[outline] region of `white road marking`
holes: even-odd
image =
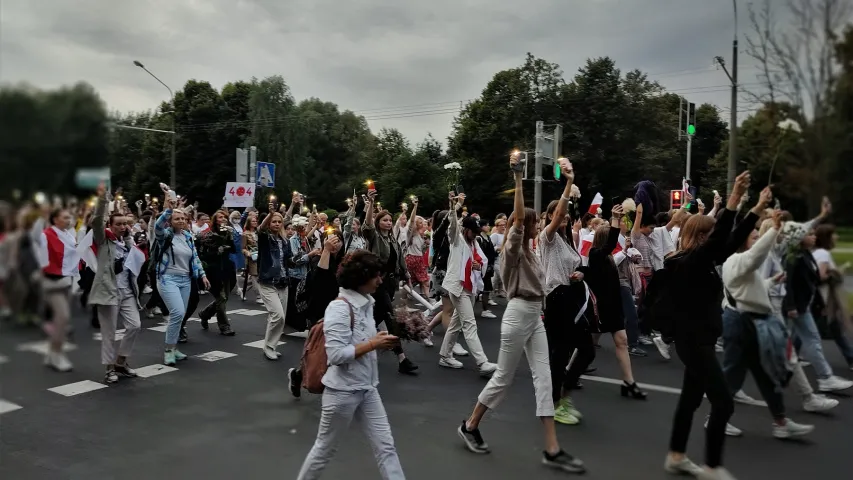
[[[166,332],[167,328],[167,326],[165,325],[161,325],[157,326],[148,328],[148,330],[159,332]]]
[[[645,390],[680,395],[681,391],[680,389],[664,386],[640,383],[638,382],[639,387]],[[613,379],[604,377],[583,375],[582,374],[581,379],[591,381],[616,385],[620,385],[623,384],[623,380]]]
[[[259,310],[245,309],[239,313],[237,314],[241,315],[250,316],[267,315],[269,313],[268,312],[264,310]]]
[[[19,344],[17,347],[17,351],[26,351],[43,355],[46,355],[48,352],[49,345],[48,341],[44,340],[45,341],[38,341]],[[77,349],[76,345],[66,342],[63,346],[63,352],[69,352]]]
[[[307,339],[309,334],[308,330],[300,332],[294,332],[286,334],[286,336],[296,338],[302,338]]]
[[[178,368],[171,367],[161,364],[153,364],[145,367],[137,368],[135,370],[138,376],[142,378],[147,378],[167,373],[178,371]]]
[[[249,347],[262,349],[265,345],[265,340],[262,339],[257,341],[244,344],[242,345]],[[277,345],[282,345],[286,343],[286,342],[279,341]]]
[[[4,364],[8,362],[9,360],[7,356],[0,354],[0,364]]]
[[[98,390],[103,388],[107,388],[107,385],[89,380],[85,380],[48,389],[48,391],[69,397],[92,391]]]
[[[19,405],[7,401],[0,398],[0,414],[4,414],[10,412],[24,408]]]
[[[220,351],[213,351],[205,353],[196,356],[196,358],[206,361],[212,362],[233,357],[238,355],[233,353]]]

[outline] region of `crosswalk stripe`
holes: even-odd
[[[220,351],[213,351],[194,356],[197,358],[205,361],[212,362],[233,357],[238,355],[233,353]]]
[[[137,375],[142,378],[148,378],[159,375],[174,372],[179,370],[174,367],[167,366],[162,364],[154,364],[143,367],[135,368]]]
[[[13,403],[2,399],[0,399],[0,414],[3,414],[17,410],[24,408],[19,405]]]
[[[242,344],[245,346],[249,347],[262,349],[265,345],[265,340],[258,340],[258,341]],[[277,345],[282,345],[286,343],[287,342],[279,341]]]
[[[89,380],[81,381],[56,387],[49,388],[48,391],[69,397],[105,388],[107,388],[107,385]]]

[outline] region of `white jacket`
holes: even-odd
[[[467,243],[463,236],[460,219],[449,221],[448,236],[451,242],[446,274],[442,286],[446,290],[453,295],[458,297],[462,295],[464,291],[462,284],[463,277],[468,259],[472,257],[472,246]],[[482,260],[481,270],[471,270],[471,282],[473,287],[472,296],[476,296],[484,287],[482,272],[486,271],[488,260],[476,241],[474,241],[473,246]],[[450,211],[447,215],[455,215],[455,211]]]
[[[766,279],[762,273],[761,267],[775,244],[779,233],[777,229],[770,229],[749,249],[743,252],[732,254],[722,266],[722,278],[724,285],[738,305],[729,305],[728,296],[724,294],[723,307],[729,306],[743,312],[750,312],[764,315],[772,312],[773,310],[769,295],[769,289],[774,279]]]

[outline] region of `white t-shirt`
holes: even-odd
[[[837,269],[836,265],[829,251],[822,248],[813,250],[812,254],[818,266],[822,263],[828,263],[831,270],[832,269]]]
[[[495,232],[490,235],[490,239],[497,252],[502,247],[504,242],[505,234]],[[499,255],[497,260],[496,258],[496,266],[500,257]]]

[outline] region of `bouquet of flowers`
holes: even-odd
[[[447,171],[447,178],[446,178],[449,190],[454,190],[459,183],[460,178],[460,174],[462,169],[461,165],[457,162],[452,162],[444,165],[444,169]]]
[[[393,333],[397,335],[401,341],[420,342],[430,336],[430,332],[428,329],[428,322],[421,311],[410,312],[406,307],[398,307],[395,311],[396,320],[398,327],[398,331]]]

